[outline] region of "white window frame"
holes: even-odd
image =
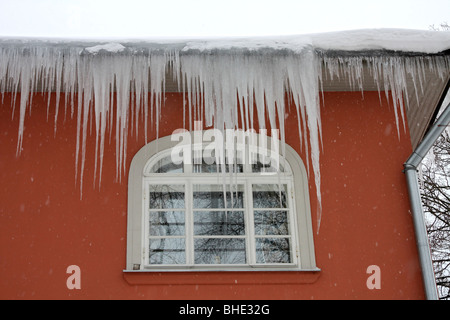
[[[268,270],[289,271],[317,271],[315,260],[312,226],[309,199],[307,174],[301,158],[290,146],[285,145],[285,156],[288,172],[276,175],[266,176],[256,173],[243,172],[232,178],[233,183],[244,184],[247,196],[252,194],[252,184],[258,183],[265,184],[272,184],[277,183],[288,184],[288,190],[291,194],[287,196],[288,201],[289,223],[290,232],[289,232],[292,263],[266,264],[256,264],[254,245],[256,236],[253,231],[253,207],[249,196],[245,197],[246,207],[252,214],[245,213],[246,243],[248,262],[241,265],[227,264],[201,265],[192,263],[194,254],[188,249],[193,247],[186,244],[188,259],[184,265],[147,265],[148,249],[148,237],[145,211],[148,212],[148,184],[161,185],[161,178],[164,177],[164,184],[185,184],[188,189],[193,184],[215,184],[222,183],[224,179],[230,179],[227,174],[223,175],[219,173],[194,173],[189,169],[189,165],[185,165],[184,173],[162,173],[152,174],[148,171],[157,161],[167,155],[171,148],[177,146],[177,141],[172,141],[171,136],[167,136],[151,142],[143,147],[134,157],[130,167],[128,183],[128,216],[127,239],[127,256],[126,271],[145,271],[249,271]],[[187,222],[186,241],[193,241],[193,233],[189,228],[191,216],[186,215]],[[270,150],[271,143],[271,137],[267,137],[268,141],[267,146]],[[186,194],[191,194],[193,190],[186,190]]]

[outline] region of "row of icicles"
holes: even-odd
[[[407,97],[407,77],[412,77],[416,92],[421,93],[425,79],[425,68],[431,68],[444,80],[450,69],[449,57],[412,57],[380,55],[376,56],[332,57],[307,48],[300,53],[268,54],[255,52],[244,54],[228,51],[212,53],[188,52],[173,49],[165,51],[158,50],[137,54],[79,54],[84,51],[80,47],[24,46],[5,46],[0,49],[0,90],[2,94],[10,91],[13,95],[13,109],[20,94],[17,154],[21,152],[24,133],[25,112],[32,107],[33,91],[56,92],[55,133],[60,105],[60,93],[65,92],[65,106],[70,106],[70,116],[77,118],[76,155],[75,174],[82,188],[89,120],[92,113],[95,126],[95,175],[100,186],[106,131],[115,133],[116,153],[116,174],[119,181],[125,171],[128,133],[132,131],[137,135],[144,133],[146,142],[148,122],[159,132],[159,119],[163,111],[166,78],[167,74],[176,81],[179,91],[185,93],[183,121],[190,130],[195,120],[200,120],[208,127],[212,126],[218,129],[236,129],[241,122],[243,131],[255,127],[254,118],[258,121],[257,126],[264,130],[267,117],[271,127],[279,129],[280,139],[284,144],[285,130],[284,121],[288,103],[292,102],[298,117],[298,130],[301,146],[311,158],[306,158],[307,172],[312,166],[318,202],[318,224],[321,218],[320,165],[321,137],[320,97],[322,89],[323,76],[348,80],[354,90],[363,90],[363,67],[367,65],[377,85],[379,93],[392,94],[398,132],[400,132],[400,119],[404,120],[403,97]],[[144,128],[139,128],[138,124],[140,117],[144,117]],[[113,108],[113,92],[117,102]]]

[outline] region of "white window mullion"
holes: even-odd
[[[298,242],[297,233],[295,229],[298,223],[295,214],[296,210],[295,205],[295,195],[293,183],[290,181],[287,182],[288,188],[288,197],[289,219],[289,225],[288,223],[290,238],[292,259],[292,262],[296,264],[300,264],[300,256]]]
[[[244,151],[245,160],[244,158],[243,170],[244,174],[251,174],[252,172],[252,168],[250,152],[251,145],[249,141],[249,144],[246,144],[244,148],[245,152]]]
[[[186,265],[194,265],[194,241],[193,237],[194,231],[193,203],[193,189],[191,180],[186,180],[185,183],[185,222],[186,226],[185,230],[186,252]]]
[[[247,257],[248,261],[246,262],[250,265],[254,265],[256,262],[255,245],[254,216],[253,205],[252,182],[249,178],[245,183],[245,188],[246,192],[245,203],[246,208],[245,212],[246,220],[246,228],[247,250],[248,250]]]

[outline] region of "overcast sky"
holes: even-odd
[[[430,25],[437,25],[443,22],[450,22],[450,0],[311,0],[307,1],[293,0],[169,0],[0,0],[0,36],[51,37],[76,38],[108,38],[203,37],[285,35],[347,30],[366,28],[403,28],[428,30]]]

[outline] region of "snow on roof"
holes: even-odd
[[[443,32],[416,30],[394,29],[369,29],[363,30],[318,34],[313,37],[313,47],[320,48],[326,50],[360,51],[373,50],[386,50],[406,52],[412,52],[432,54],[442,52],[450,49],[450,32]]]
[[[300,35],[261,37],[208,38],[199,38],[195,39],[181,38],[118,39],[114,38],[94,39],[31,38],[7,38],[0,39],[0,46],[4,46],[9,44],[26,46],[30,45],[68,47],[73,46],[83,48],[89,53],[96,54],[102,51],[113,53],[122,52],[125,48],[132,49],[141,48],[154,49],[174,49],[181,52],[187,52],[194,51],[198,52],[223,51],[262,51],[266,50],[273,51],[286,51],[300,52],[307,48],[313,48],[320,51],[378,51],[383,50],[412,53],[435,54],[450,50],[450,32],[401,29],[362,29],[356,30]]]
[[[300,51],[307,47],[311,47],[318,50],[329,51],[362,51],[383,50],[420,53],[433,54],[442,52],[450,49],[450,32],[443,32],[416,30],[395,29],[365,29],[359,30],[292,36],[251,38],[217,39],[191,41],[187,42],[184,51],[196,49],[201,51],[219,49],[230,49],[237,48],[255,50],[263,48],[269,48],[277,50],[285,50]]]

